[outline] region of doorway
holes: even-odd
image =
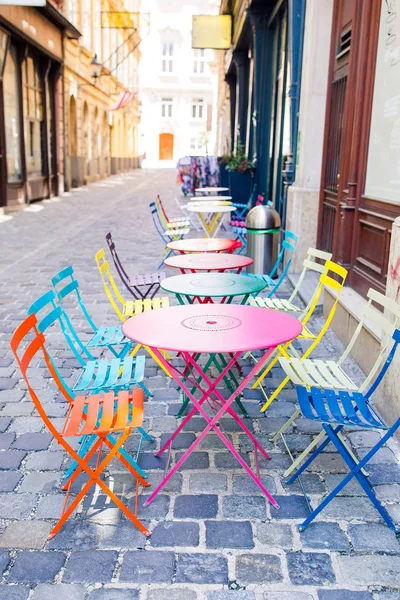
[[[163,133],[159,135],[159,160],[173,160],[173,152],[174,138],[173,134],[169,133]]]

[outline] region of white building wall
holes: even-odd
[[[216,143],[216,97],[217,91],[215,53],[211,50],[205,50],[205,64],[204,73],[195,73],[193,69],[194,55],[191,45],[192,14],[218,14],[218,2],[214,0],[168,0],[147,0],[142,10],[150,13],[150,33],[141,42],[140,85],[141,118],[139,152],[146,157],[141,164],[145,167],[174,166],[180,157],[192,154],[205,154],[205,149],[191,149],[191,139],[198,141],[207,130],[207,106],[212,105],[211,130],[208,135],[209,139],[208,154],[214,154]],[[173,134],[173,155],[171,160],[159,160],[159,140],[162,133]],[[174,44],[173,63],[173,72],[162,72],[162,42]],[[192,117],[192,101],[196,98],[203,98],[203,115],[201,119]],[[172,117],[162,117],[162,98],[173,98]]]

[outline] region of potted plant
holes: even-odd
[[[249,160],[244,151],[244,147],[241,143],[237,143],[236,152],[230,157],[226,164],[226,169],[229,173],[229,184],[230,194],[234,203],[246,204],[250,197],[253,185],[253,177],[255,170],[253,161]]]

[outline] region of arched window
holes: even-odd
[[[22,179],[21,160],[21,129],[19,105],[19,92],[18,88],[17,67],[18,64],[16,47],[12,44],[10,45],[6,60],[3,78],[5,125],[6,147],[6,153],[8,180],[11,181]]]

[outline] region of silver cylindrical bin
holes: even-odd
[[[247,255],[254,260],[253,264],[246,268],[248,272],[258,274],[269,274],[275,264],[278,254],[279,235],[281,223],[279,213],[271,207],[264,205],[259,205],[250,210],[246,218],[247,238]]]

